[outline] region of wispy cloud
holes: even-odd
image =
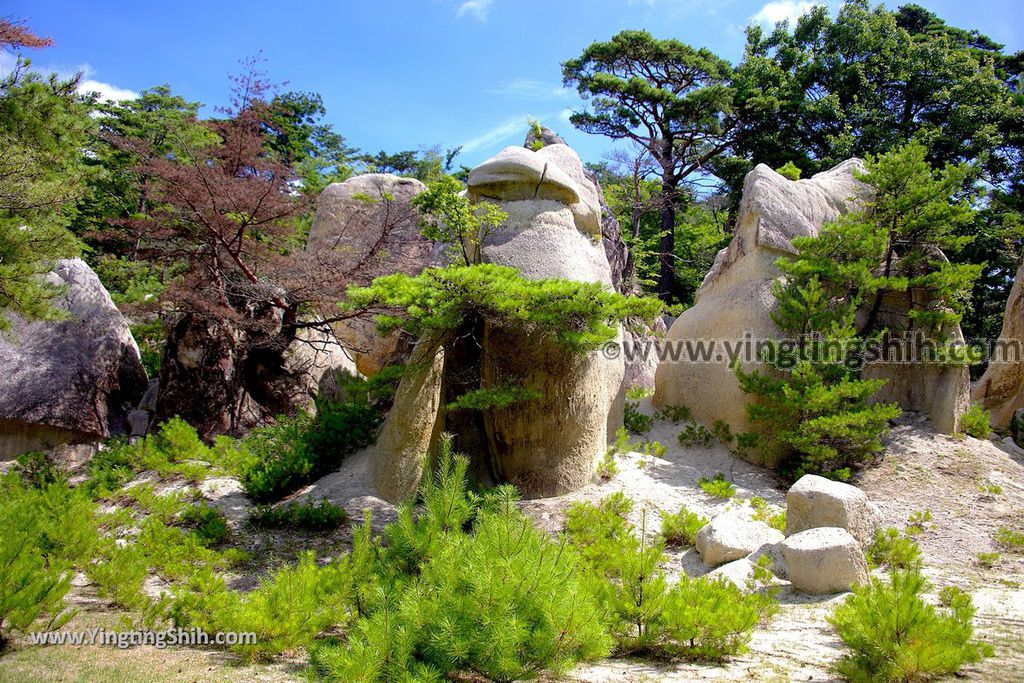
[[[749,18],[748,23],[772,26],[782,21],[788,21],[792,26],[798,18],[822,3],[805,0],[775,0],[766,4],[756,13]]]
[[[525,134],[530,116],[523,115],[510,118],[491,129],[462,143],[462,152],[466,153],[488,148],[511,138],[519,133]]]
[[[494,0],[466,0],[457,8],[456,17],[462,17],[466,15],[470,15],[479,21],[486,22],[490,8]]]
[[[541,123],[549,122],[556,120],[567,122],[572,112],[568,107],[555,111],[549,111],[540,115],[525,114],[511,117],[489,130],[462,143],[461,147],[463,153],[478,151],[484,151],[496,147],[501,143],[518,137],[521,142],[526,135],[531,121],[535,120]]]
[[[567,88],[542,81],[525,78],[517,78],[500,84],[495,87],[484,91],[488,94],[524,99],[535,99],[539,100],[554,99],[562,99],[570,97],[573,91]]]

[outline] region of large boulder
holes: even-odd
[[[810,529],[822,527],[838,527],[846,530],[857,539],[862,546],[867,546],[872,542],[875,529],[878,525],[879,515],[877,509],[872,505],[863,491],[854,486],[815,475],[804,475],[788,491],[786,501],[786,534],[791,535]]]
[[[706,566],[714,567],[746,557],[768,544],[775,544],[785,539],[782,533],[762,522],[750,520],[737,511],[728,511],[717,516],[699,530],[695,539],[695,546]]]
[[[210,439],[219,434],[240,433],[243,429],[240,406],[245,403],[245,396],[243,360],[238,352],[245,334],[230,320],[210,318],[190,311],[179,317],[170,328],[161,365],[160,388],[155,407],[155,417],[158,423],[178,415],[193,426],[202,437]]]
[[[817,235],[822,225],[861,205],[870,190],[853,175],[865,168],[860,160],[852,159],[806,180],[791,181],[761,163],[746,176],[734,237],[726,249],[721,251],[697,292],[694,305],[682,313],[669,329],[665,343],[676,344],[699,340],[716,340],[716,353],[724,352],[723,340],[736,345],[747,339],[754,341],[778,336],[780,331],[770,317],[775,304],[771,285],[781,275],[774,262],[782,256],[796,252],[791,241],[796,237]],[[749,432],[750,424],[746,409],[749,400],[724,356],[708,362],[688,362],[684,353],[677,361],[667,358],[659,364],[655,379],[654,406],[687,405],[696,419],[708,425],[721,419],[736,433]],[[745,370],[757,369],[756,353],[740,354]]]
[[[590,482],[598,456],[605,450],[608,435],[622,424],[624,363],[621,357],[610,359],[597,352],[582,356],[567,351],[545,338],[487,320],[480,325],[454,334],[445,342],[443,390],[446,402],[455,399],[453,388],[501,386],[511,380],[540,396],[505,409],[494,408],[469,417],[460,410],[439,418],[445,429],[456,435],[456,447],[472,456],[471,472],[490,483],[511,482],[527,496],[559,495]],[[528,279],[560,278],[599,283],[613,289],[610,267],[600,240],[601,210],[596,188],[587,180],[582,163],[574,151],[563,144],[550,144],[537,151],[511,146],[472,171],[467,184],[470,200],[494,202],[509,215],[506,223],[489,233],[473,256],[484,262],[513,267]],[[407,400],[419,400],[421,376],[403,378],[394,407],[383,428],[387,435],[406,414],[419,414],[420,408],[406,405]],[[386,448],[379,449],[382,471],[379,480],[407,480],[403,473],[418,472],[410,459],[423,457],[409,447],[394,455]],[[408,490],[408,486],[382,490],[382,494]],[[472,344],[459,343],[469,337],[479,341]],[[419,423],[431,421],[424,415]]]
[[[94,272],[80,259],[60,260],[47,280],[66,289],[53,303],[68,314],[66,320],[26,322],[13,315],[13,330],[0,338],[0,459],[8,459],[26,451],[44,449],[63,444],[88,443],[128,431],[127,416],[147,388],[147,379],[138,348],[127,323]]]
[[[895,403],[905,410],[920,412],[928,416],[937,430],[946,433],[959,432],[960,418],[970,405],[970,380],[968,366],[935,362],[926,358],[926,351],[940,340],[963,346],[964,338],[959,324],[947,324],[940,328],[923,328],[920,321],[911,317],[911,311],[933,311],[948,308],[926,288],[913,288],[905,291],[887,291],[876,301],[870,298],[858,314],[859,321],[864,321],[873,307],[877,310],[876,325],[885,328],[883,351],[888,357],[867,364],[862,371],[863,379],[885,379],[885,383],[872,398],[872,402]],[[920,274],[922,268],[930,269],[949,260],[938,248],[931,248],[924,259],[914,258],[907,267],[898,258],[893,265],[892,275],[909,277]]]
[[[419,180],[386,174],[365,174],[329,185],[318,197],[316,216],[307,242],[306,253],[320,264],[337,272],[339,281],[366,284],[377,276],[400,272],[415,275],[427,267],[444,265],[444,248],[420,235],[419,214],[411,200],[427,188]],[[403,362],[408,357],[414,342],[398,332],[383,338],[378,334],[372,320],[358,318],[338,322],[333,325],[336,336],[352,354],[358,371],[369,378],[388,365]]]
[[[990,411],[992,428],[1005,429],[1011,427],[1015,413],[1024,407],[1024,264],[1017,273],[1006,304],[1002,329],[993,355],[985,372],[972,390],[971,399]]]
[[[809,594],[830,594],[848,591],[855,586],[867,583],[869,575],[865,554],[857,540],[844,529],[833,527],[821,527],[804,531],[789,537],[780,546],[785,559],[788,577],[795,589]]]

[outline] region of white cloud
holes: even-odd
[[[466,153],[481,149],[486,149],[498,143],[508,139],[521,132],[525,136],[528,123],[529,116],[518,116],[507,120],[486,132],[462,143],[462,152]]]
[[[788,21],[792,26],[798,18],[822,3],[805,0],[775,0],[766,4],[755,14],[750,17],[748,22],[754,24],[763,24],[772,26],[782,21]]]
[[[93,92],[97,93],[99,101],[105,101],[109,100],[118,101],[134,99],[138,98],[138,93],[129,89],[119,87],[112,84],[90,79],[83,79],[78,86],[77,91],[82,94],[87,94]]]
[[[95,75],[95,70],[88,64],[83,64],[73,69],[57,66],[41,66],[33,63],[31,69],[45,74],[56,73],[62,78],[70,78],[78,74],[82,74],[82,79],[77,88],[77,92],[83,95],[93,92],[97,93],[100,101],[112,100],[117,101],[135,99],[139,96],[137,92],[106,82],[100,81],[90,77]],[[13,70],[17,62],[17,56],[7,52],[0,51],[0,75],[6,75]]]
[[[494,88],[486,90],[486,94],[490,94],[523,99],[560,99],[570,97],[572,93],[570,89],[537,80],[521,78],[502,83]]]
[[[487,20],[488,12],[494,0],[464,0],[457,10],[456,16],[461,17],[468,14],[471,15],[479,21],[484,22]]]

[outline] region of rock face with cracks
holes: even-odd
[[[621,355],[611,360],[598,352],[581,355],[564,349],[547,337],[485,320],[434,343],[443,347],[443,371],[418,373],[403,379],[377,449],[375,479],[381,493],[392,500],[412,492],[419,470],[407,461],[424,456],[428,440],[393,453],[392,437],[405,423],[430,424],[429,434],[442,428],[456,435],[455,448],[470,455],[473,477],[489,483],[512,482],[527,497],[558,495],[579,488],[591,480],[598,456],[604,451],[608,435],[622,425],[624,364]],[[558,278],[602,284],[613,290],[611,270],[601,240],[601,205],[596,186],[589,181],[577,153],[564,144],[550,144],[537,151],[511,146],[470,172],[467,195],[473,202],[492,201],[508,214],[508,220],[485,237],[474,256],[482,262],[514,267],[527,279]],[[485,389],[513,381],[539,397],[503,408],[445,413],[444,405],[475,383]],[[420,401],[440,395],[434,420]],[[466,379],[467,370],[478,367],[479,376]],[[468,335],[480,341],[479,346],[463,342]]]
[[[0,337],[0,459],[10,458],[30,450],[40,450],[64,444],[88,443],[129,431],[127,416],[147,388],[147,379],[138,348],[125,319],[116,307],[97,276],[83,260],[60,260],[46,279],[65,289],[53,303],[67,314],[65,320],[27,322],[14,316],[12,332]]]
[[[1005,350],[1003,358],[991,360],[982,377],[972,390],[971,399],[990,411],[993,429],[1005,429],[1010,427],[1017,412],[1024,407],[1024,357],[1014,355],[1024,349],[1024,265],[1018,270],[1007,301],[999,342]]]

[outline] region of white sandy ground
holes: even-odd
[[[912,512],[930,510],[933,520],[919,539],[925,557],[926,571],[937,592],[943,585],[955,584],[973,592],[978,610],[976,625],[980,637],[996,646],[996,656],[962,672],[970,680],[1024,681],[1024,557],[1007,554],[991,569],[983,569],[976,563],[976,553],[999,551],[992,539],[997,527],[1024,525],[1024,450],[1010,454],[991,442],[970,437],[954,438],[936,433],[925,419],[908,415],[889,435],[885,457],[868,469],[855,481],[882,510],[884,526],[905,527]],[[786,485],[774,472],[738,459],[724,447],[686,448],[677,443],[681,426],[659,420],[645,437],[668,447],[663,459],[633,453],[617,458],[618,472],[609,483],[595,483],[565,496],[524,501],[523,508],[541,527],[554,533],[561,530],[566,509],[575,501],[597,501],[618,490],[634,500],[633,522],[639,530],[646,510],[647,529],[653,533],[660,528],[660,510],[675,511],[681,506],[710,517],[736,505],[750,512],[746,499],[757,495],[781,509],[785,504]],[[721,666],[661,663],[618,658],[578,668],[568,676],[569,680],[591,683],[712,680],[727,681],[834,681],[830,666],[843,652],[843,646],[825,618],[846,596],[816,597],[796,593],[786,584],[779,596],[781,611],[770,623],[755,630],[748,652]],[[394,507],[372,495],[366,452],[354,456],[339,472],[326,476],[299,494],[326,498],[345,507],[356,518],[360,509],[371,508],[376,528],[394,517]],[[695,577],[708,571],[693,548],[680,552],[670,552],[665,569],[671,578],[683,572]],[[699,487],[698,480],[721,472],[737,486],[736,498],[728,502],[709,497]],[[981,490],[985,482],[1001,485],[1003,494],[994,495]],[[641,410],[650,413],[649,401],[642,402]]]
[[[1001,449],[991,442],[966,437],[957,439],[935,433],[925,420],[905,417],[887,440],[886,455],[855,481],[882,510],[884,525],[903,528],[912,512],[930,510],[933,520],[920,538],[928,575],[936,589],[953,583],[972,592],[978,609],[977,634],[996,647],[996,656],[962,672],[967,679],[983,681],[1024,681],[1024,556],[1005,553],[993,569],[977,565],[976,553],[998,551],[991,537],[999,526],[1024,526],[1024,449]],[[597,501],[617,490],[635,500],[633,521],[639,529],[645,517],[649,532],[658,532],[661,510],[676,511],[681,505],[709,517],[735,506],[750,511],[746,498],[757,495],[782,509],[786,486],[773,472],[735,458],[725,447],[683,448],[677,440],[681,426],[658,420],[647,437],[668,447],[662,459],[631,453],[617,458],[618,472],[610,482],[592,484],[567,496],[523,501],[523,509],[552,534],[562,529],[565,510],[574,501]],[[720,666],[613,659],[579,667],[565,678],[570,681],[597,683],[656,681],[834,681],[830,666],[844,651],[825,617],[845,596],[815,597],[798,594],[785,584],[780,595],[781,611],[770,623],[755,630],[748,652]],[[223,652],[185,648],[160,651],[146,647],[123,651],[106,648],[26,648],[0,660],[0,680],[157,680],[164,681],[227,680],[302,681],[303,659],[287,660],[271,666],[238,666]],[[366,450],[350,457],[339,472],[328,475],[292,497],[325,498],[346,508],[355,523],[370,509],[377,532],[396,515],[394,506],[374,496]],[[269,558],[293,555],[310,546],[326,557],[346,549],[352,530],[347,528],[319,540],[279,533],[247,536],[248,549]],[[205,496],[225,511],[233,527],[241,526],[252,506],[235,480],[221,476],[200,485]],[[118,617],[79,580],[70,597],[83,614],[74,621],[85,627],[102,623],[114,629]],[[669,552],[665,568],[670,577],[703,574],[707,571],[695,550]],[[728,502],[710,498],[699,489],[698,480],[721,472],[737,486],[737,497]],[[231,585],[244,589],[255,585],[262,570],[235,577]],[[999,484],[1002,494],[983,492],[981,484]],[[149,588],[155,592],[161,589],[156,581]],[[640,409],[651,412],[647,400]]]

